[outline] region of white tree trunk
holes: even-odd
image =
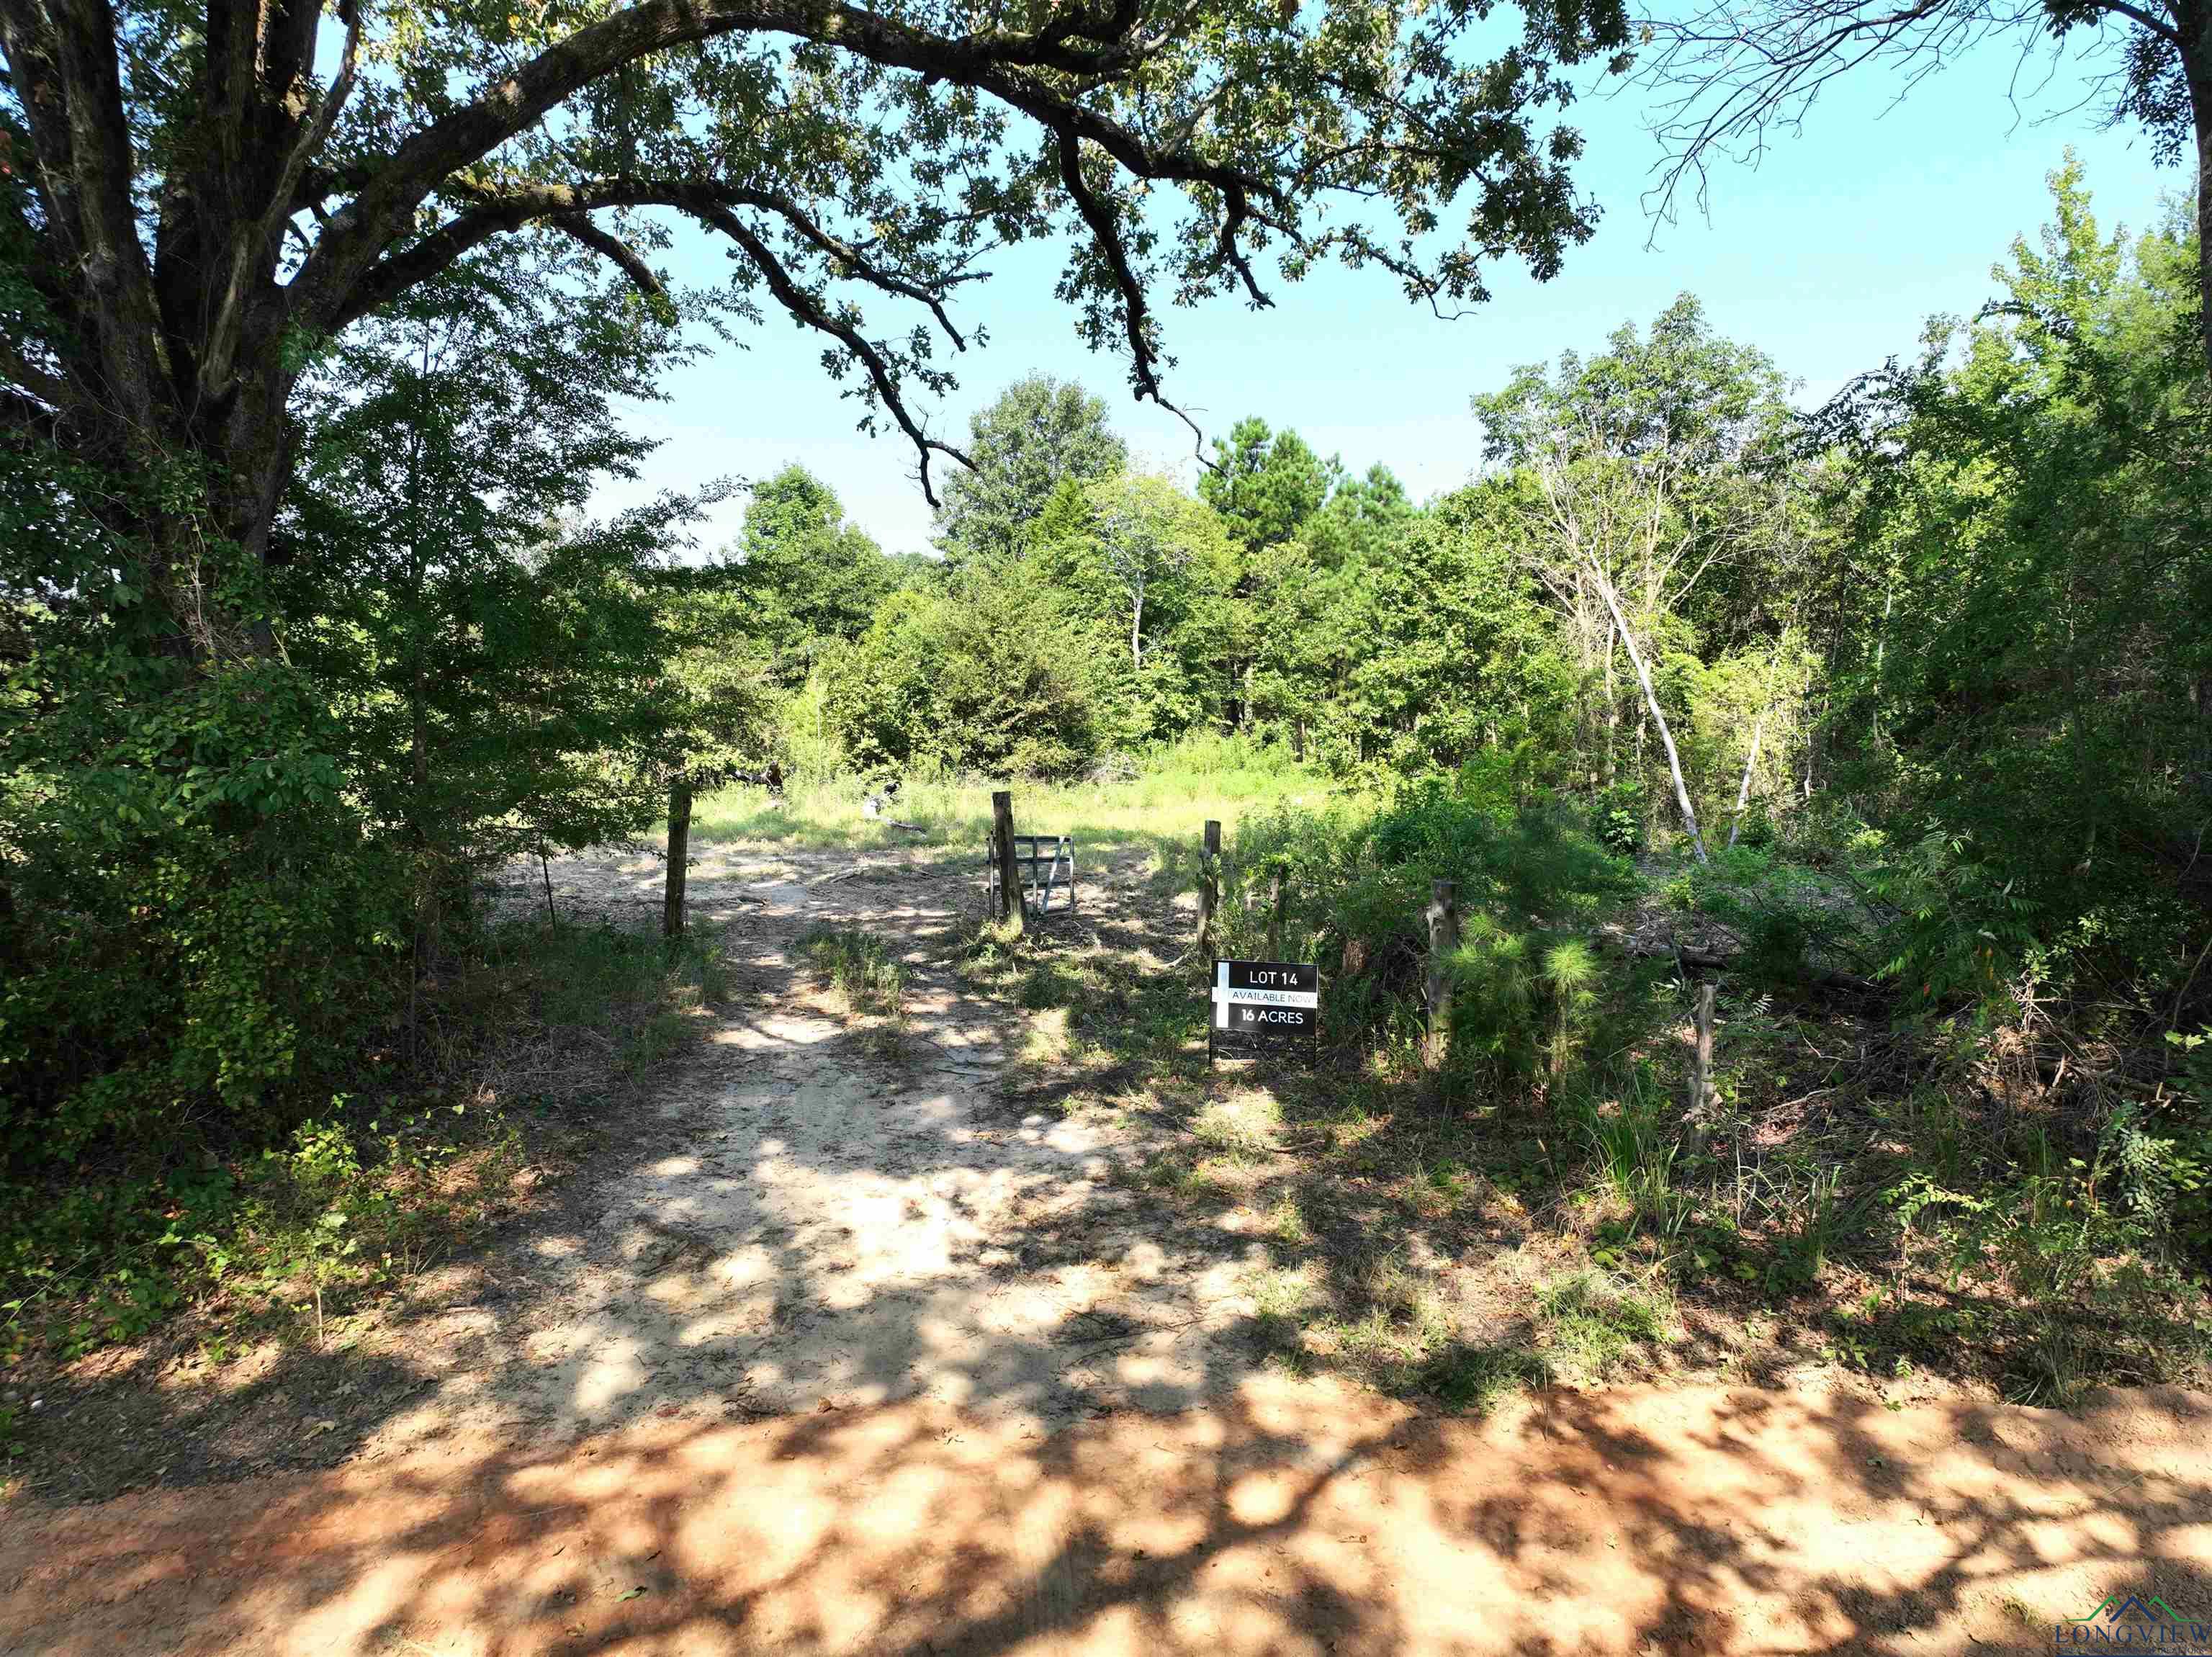
[[[1696,857],[1702,865],[1710,862],[1680,763],[1678,752],[1656,692],[1647,663],[1620,606],[1616,592],[1602,569],[1584,552],[1601,594],[1611,612],[1643,691],[1647,707],[1664,747],[1678,802]]]
[[[1771,703],[1763,708],[1755,722],[1749,751],[1743,773],[1728,837],[1727,846],[1732,848],[1736,844],[1741,820],[1747,807],[1748,796],[1759,751],[1765,720],[1771,707]]]

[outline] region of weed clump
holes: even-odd
[[[907,978],[906,968],[891,956],[883,940],[859,929],[822,927],[811,929],[800,939],[799,947],[808,960],[818,981],[841,996],[854,1012],[880,1014],[896,1020],[903,1016]]]

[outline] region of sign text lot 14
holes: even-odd
[[[1319,968],[1314,964],[1224,959],[1215,962],[1209,1050],[1230,1052],[1290,1048],[1310,1051],[1318,1039]]]

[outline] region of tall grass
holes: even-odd
[[[862,802],[878,784],[855,775],[793,782],[781,804],[771,804],[764,789],[741,784],[698,803],[690,830],[694,842],[860,849],[898,845],[972,849],[980,858],[990,832],[993,790],[1011,786],[1018,833],[1071,833],[1089,846],[1195,843],[1208,819],[1234,823],[1280,807],[1318,805],[1334,792],[1331,782],[1275,749],[1244,739],[1208,735],[1192,737],[1121,767],[1103,768],[1091,780],[1054,783],[908,772],[882,819],[864,817]],[[921,833],[894,826],[891,819],[914,825]]]
[[[1695,1199],[1676,1184],[1676,1164],[1679,1150],[1667,1101],[1654,1081],[1640,1068],[1629,1073],[1618,1100],[1578,1101],[1572,1107],[1590,1153],[1599,1183],[1659,1236],[1670,1239],[1680,1234],[1691,1218]]]
[[[799,947],[809,961],[818,981],[840,994],[854,1011],[880,1014],[896,1020],[902,1018],[908,979],[905,967],[891,956],[884,941],[863,930],[822,926],[811,929],[799,940]]]

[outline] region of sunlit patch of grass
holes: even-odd
[[[896,1020],[902,1016],[906,979],[905,968],[891,957],[883,941],[862,930],[817,927],[803,935],[799,946],[820,982],[836,991],[854,1012],[881,1014]]]
[[[1296,1192],[1285,1192],[1267,1210],[1265,1221],[1268,1235],[1277,1243],[1286,1247],[1301,1247],[1312,1242],[1313,1235]]]
[[[1325,1136],[1325,1154],[1338,1173],[1350,1171],[1371,1172],[1380,1165],[1377,1152],[1388,1140],[1389,1117],[1370,1114],[1355,1106],[1345,1106],[1310,1124]]]
[[[1017,1005],[1029,1010],[1069,1008],[1085,989],[1082,976],[1058,961],[1046,960],[1033,964],[1023,972],[1014,996]]]
[[[1026,1063],[1035,1064],[1055,1064],[1067,1062],[1071,1056],[1068,1008],[1055,1008],[1035,1014],[1024,1034],[1020,1057]]]
[[[961,968],[966,982],[977,993],[992,995],[1031,1012],[1066,1009],[1067,1038],[1064,1063],[1080,1067],[1129,1067],[1146,1063],[1159,1078],[1196,1068],[1206,1004],[1189,979],[1146,965],[1136,956],[1093,947],[1069,948],[1064,937],[1025,938],[998,935],[987,928],[979,932]]]
[[[1523,1346],[1500,1344],[1481,1346],[1452,1344],[1434,1354],[1420,1373],[1420,1386],[1451,1409],[1475,1415],[1487,1414],[1528,1387],[1547,1385],[1553,1378],[1552,1365],[1542,1352]]]
[[[1209,818],[1226,824],[1279,807],[1341,797],[1338,784],[1277,754],[1235,740],[1201,736],[1146,758],[1133,774],[1108,780],[1052,783],[1022,779],[1012,785],[1017,832],[1074,834],[1080,853],[1109,848],[1193,846]],[[690,828],[694,843],[775,844],[858,850],[916,845],[983,848],[993,818],[991,795],[1004,781],[929,776],[918,770],[909,773],[883,818],[866,818],[861,806],[872,784],[860,777],[840,777],[811,783],[795,780],[779,805],[757,785],[738,785],[696,803]],[[919,833],[895,826],[892,819],[913,825]]]
[[[1203,1157],[1188,1166],[1175,1184],[1174,1189],[1181,1195],[1192,1197],[1221,1197],[1236,1191],[1242,1170],[1238,1160],[1218,1155]]]
[[[1395,1251],[1382,1254],[1369,1263],[1358,1284],[1358,1296],[1370,1307],[1370,1317],[1380,1316],[1409,1343],[1409,1349],[1425,1353],[1450,1333],[1450,1319],[1434,1277],[1416,1269],[1403,1255]]]
[[[1278,1357],[1294,1357],[1304,1350],[1305,1323],[1315,1293],[1308,1269],[1269,1267],[1255,1270],[1247,1276],[1243,1285],[1254,1305],[1254,1335],[1262,1349]]]
[[[1306,1360],[1324,1361],[1387,1391],[1404,1391],[1416,1385],[1425,1366],[1454,1334],[1453,1319],[1437,1282],[1394,1250],[1342,1268],[1324,1301],[1317,1293],[1300,1348]]]
[[[1421,1167],[1407,1176],[1400,1195],[1410,1209],[1424,1218],[1436,1220],[1445,1219],[1480,1197],[1485,1185],[1480,1176],[1467,1168],[1456,1156],[1434,1155]]]
[[[1281,1122],[1280,1107],[1272,1095],[1248,1092],[1229,1100],[1210,1105],[1201,1111],[1191,1127],[1194,1139],[1211,1152],[1232,1164],[1255,1163],[1273,1155]]]
[[[1133,1176],[1124,1176],[1122,1183],[1185,1195],[1200,1195],[1214,1188],[1213,1176],[1201,1172],[1202,1162],[1188,1155],[1170,1151],[1162,1151],[1148,1155]]]
[[[1539,1291],[1538,1307],[1547,1359],[1561,1379],[1583,1385],[1595,1385],[1609,1376],[1637,1347],[1658,1343],[1668,1338],[1668,1312],[1657,1291],[1640,1287],[1617,1276],[1594,1270],[1580,1270],[1556,1279]]]
[[[2012,1402],[2035,1406],[2070,1410],[2099,1380],[2096,1355],[2087,1349],[2079,1332],[2060,1317],[2043,1313],[2034,1319],[2031,1334],[2016,1349],[2006,1379],[2005,1394]]]
[[[1593,1159],[1597,1191],[1620,1203],[1633,1217],[1634,1224],[1670,1240],[1686,1228],[1695,1207],[1694,1197],[1680,1185],[1678,1142],[1669,1130],[1667,1102],[1656,1095],[1639,1073],[1632,1073],[1620,1098],[1582,1104],[1576,1110],[1581,1132]]]

